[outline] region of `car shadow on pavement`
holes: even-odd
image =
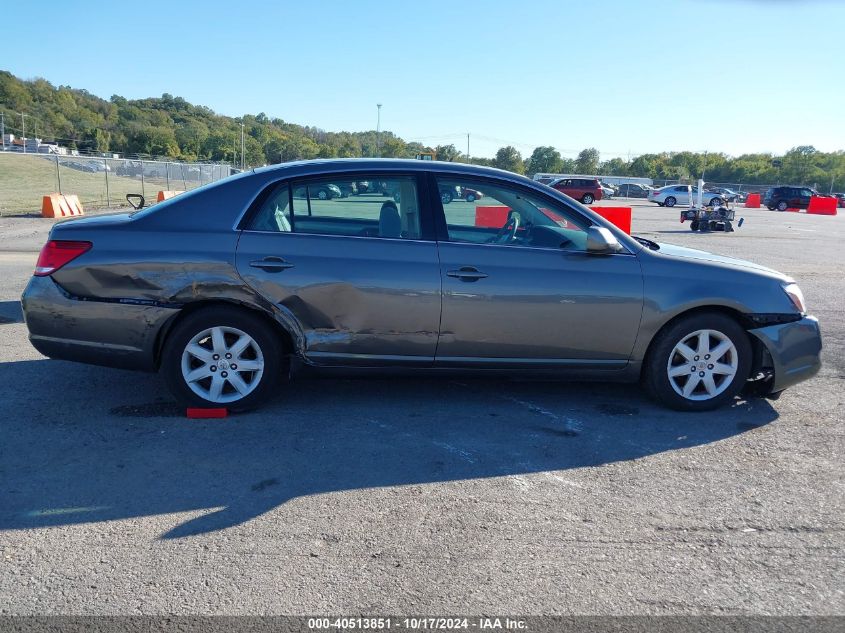
[[[740,401],[713,414],[682,414],[649,403],[635,386],[578,383],[414,378],[299,379],[283,387],[285,393],[262,410],[218,420],[188,420],[164,392],[158,376],[45,360],[0,363],[0,398],[6,410],[0,424],[0,530],[16,530],[196,511],[204,513],[163,533],[165,539],[188,537],[236,526],[282,506],[297,497],[342,491],[554,472],[636,459],[669,451],[682,451],[731,437],[773,421],[779,416],[766,400]]]
[[[23,315],[20,301],[16,300],[12,301],[0,301],[0,324],[15,323],[19,323],[23,322]]]

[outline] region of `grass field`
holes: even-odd
[[[55,158],[41,155],[28,155],[0,153],[0,215],[40,214],[42,196],[60,191]],[[158,191],[168,189],[166,179],[145,178],[143,184],[140,177],[119,176],[112,172],[108,174],[108,190],[105,172],[86,172],[68,166],[63,163],[78,159],[63,156],[60,160],[61,193],[77,195],[85,209],[128,206],[125,197],[127,193],[143,194],[149,203],[154,203]],[[202,183],[189,180],[185,183],[181,180],[170,183],[173,189],[190,189]]]

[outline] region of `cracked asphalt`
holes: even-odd
[[[634,232],[650,238],[747,258],[795,276],[824,331],[824,366],[819,376],[786,392],[779,401],[745,400],[711,414],[683,414],[656,407],[635,386],[475,379],[297,378],[264,410],[223,420],[199,421],[183,418],[157,376],[46,360],[28,344],[18,301],[51,222],[38,218],[0,217],[0,594],[0,614],[618,614],[845,615],[843,436],[845,218],[739,209],[746,222],[735,234],[693,234],[677,221],[677,212],[641,204],[634,207]]]

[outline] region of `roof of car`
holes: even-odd
[[[333,158],[295,161],[266,166],[253,169],[252,173],[262,173],[275,171],[290,170],[297,173],[305,173],[312,171],[328,172],[353,170],[358,171],[399,170],[424,171],[432,170],[470,174],[486,174],[497,177],[507,177],[512,179],[527,180],[535,185],[537,181],[532,181],[524,176],[508,171],[495,168],[464,163],[410,159],[382,158]]]

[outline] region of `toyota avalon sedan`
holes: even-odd
[[[47,357],[161,373],[177,400],[189,406],[249,409],[282,391],[289,370],[301,367],[441,373],[474,372],[511,376],[526,374],[607,381],[641,381],[654,398],[678,410],[707,410],[729,402],[741,392],[776,398],[783,390],[814,375],[820,367],[821,338],[817,320],[807,314],[802,293],[793,280],[778,272],[752,263],[629,236],[565,194],[512,173],[475,166],[433,161],[349,159],[289,163],[242,173],[135,212],[75,219],[55,224],[21,300],[32,344]],[[384,195],[347,198],[321,196],[334,182],[385,182]],[[455,200],[444,205],[441,190],[484,191],[484,201]]]

